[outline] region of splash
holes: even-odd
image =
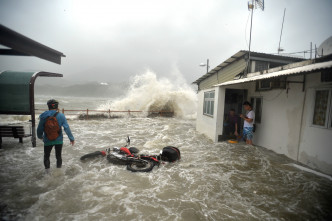
[[[197,96],[194,90],[189,85],[185,84],[181,78],[177,78],[176,80],[171,82],[169,79],[164,78],[158,79],[155,73],[148,71],[141,75],[136,75],[133,79],[131,84],[124,98],[123,98],[101,105],[98,109],[125,110],[150,111],[161,111],[174,112],[175,117],[188,118],[196,118],[197,100]]]
[[[30,119],[31,121],[31,116],[29,115],[1,115],[0,118],[0,124],[5,124],[3,125],[10,124],[14,124],[19,123],[26,122],[28,123]]]

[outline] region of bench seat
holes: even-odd
[[[30,134],[26,134],[24,130],[24,126],[20,125],[0,125],[0,146],[1,148],[2,141],[2,137],[8,137],[19,138],[19,142],[22,143],[23,143],[23,138],[31,136]]]

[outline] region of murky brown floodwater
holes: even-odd
[[[43,144],[39,140],[36,148],[32,148],[28,138],[24,140],[23,146],[13,139],[3,139],[3,148],[0,152],[0,204],[2,220],[189,220],[326,220],[331,219],[332,197],[332,180],[293,168],[291,160],[259,147],[252,147],[241,144],[215,143],[195,131],[195,121],[176,118],[118,118],[120,119],[87,120],[69,120],[77,144],[72,148],[66,138],[63,153],[63,169],[55,169],[54,149],[51,155],[51,174],[45,174],[43,167]],[[131,135],[132,145],[147,153],[159,153],[163,146],[172,145],[180,148],[182,155],[182,161],[173,164],[163,165],[149,173],[132,173],[123,166],[110,165],[104,157],[81,163],[79,159],[83,154],[124,144],[126,135]]]

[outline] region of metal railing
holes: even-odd
[[[127,116],[132,116],[132,113],[147,113],[147,116],[151,116],[156,117],[154,116],[166,117],[170,117],[174,116],[174,112],[172,111],[138,111],[128,110],[124,111],[114,110],[92,110],[88,109],[80,110],[76,109],[72,110],[65,110],[64,108],[60,111],[64,114],[69,115],[73,115],[84,116],[84,117],[87,121],[89,118],[89,113],[91,118],[91,116],[96,116],[96,114],[91,114],[94,113],[98,113],[107,114],[108,116],[108,118],[112,118],[112,114],[117,113],[124,113],[129,115]],[[35,111],[46,111],[49,109],[35,109]],[[75,112],[77,113],[72,113]]]

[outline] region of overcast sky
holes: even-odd
[[[9,28],[65,54],[61,66],[38,58],[0,56],[0,70],[41,70],[64,74],[64,80],[111,82],[127,81],[131,76],[143,73],[148,69],[152,70],[160,77],[173,78],[181,73],[187,82],[191,83],[206,72],[206,68],[198,66],[208,58],[212,69],[238,51],[248,49],[250,22],[250,14],[247,7],[248,0],[109,0],[93,0],[89,1],[81,0],[72,1],[66,0],[56,0],[52,1],[38,0],[21,1],[15,0],[0,0],[0,23]],[[332,35],[332,0],[266,0],[264,12],[257,8],[254,12],[253,20],[252,43],[252,51],[268,53],[277,53],[284,8],[286,8],[286,13],[281,45],[285,52],[295,52],[308,50],[311,42],[318,47],[323,41]]]

